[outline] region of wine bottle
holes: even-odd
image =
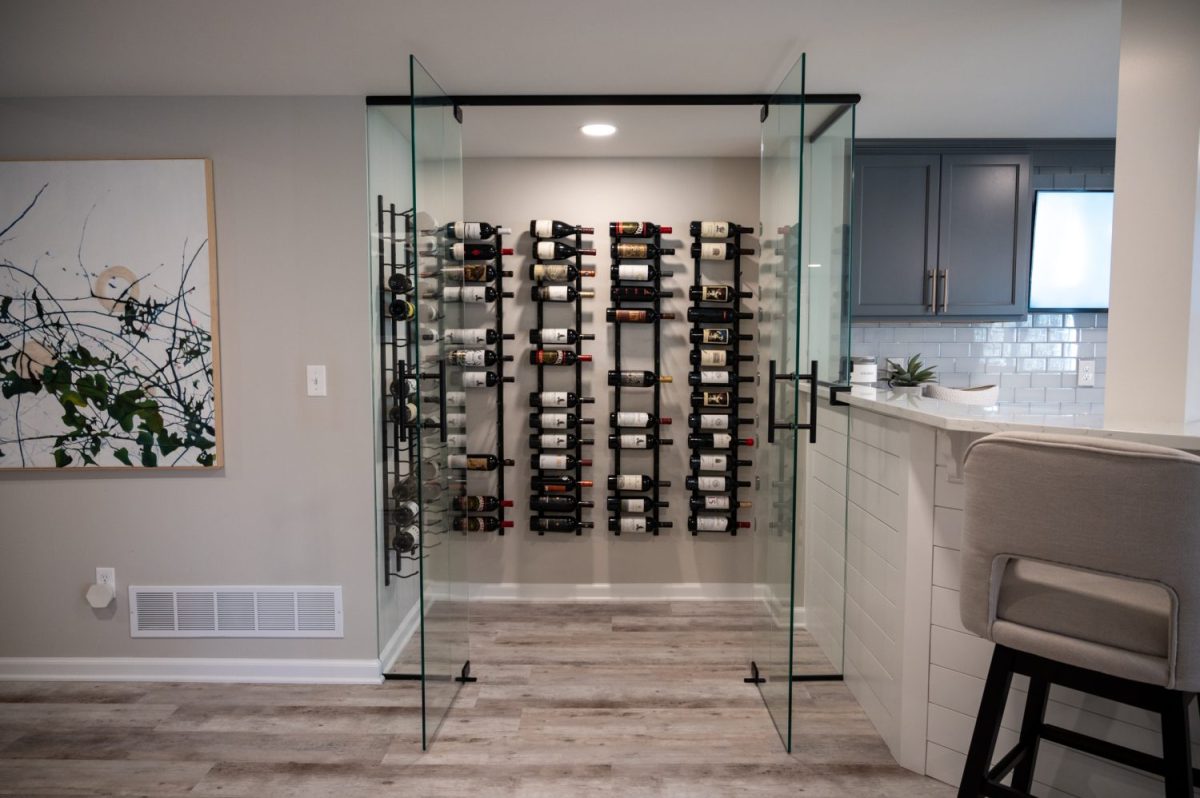
[[[732,302],[737,298],[752,298],[752,292],[744,291],[736,291],[733,286],[722,284],[711,284],[698,287],[689,287],[689,299],[694,302],[713,302],[728,303]]]
[[[727,238],[736,234],[749,234],[753,232],[753,228],[739,225],[733,222],[723,221],[692,221],[689,226],[689,234],[694,237],[711,238]]]
[[[508,256],[514,254],[514,250],[510,248],[497,249],[493,244],[460,242],[441,249],[440,252],[448,259],[459,262],[472,261],[486,261],[493,260],[500,255]],[[439,251],[435,250],[429,254],[437,255]]]
[[[587,354],[579,354],[570,350],[556,350],[536,349],[529,352],[529,359],[531,364],[542,366],[569,366],[574,365],[578,362],[592,362],[592,356]]]
[[[447,353],[447,362],[452,365],[463,366],[489,367],[497,364],[498,357],[495,351],[480,349],[465,349],[463,350],[455,350]]]
[[[536,241],[534,253],[536,258],[540,260],[560,260],[582,256],[596,255],[596,249],[581,248],[555,241],[543,241]]]
[[[731,448],[735,439],[730,433],[696,433],[688,435],[688,444],[690,448],[713,448],[726,449]],[[754,443],[754,438],[740,438],[736,440],[739,446],[753,447]]]
[[[609,434],[608,439],[608,449],[651,449],[672,444],[672,439],[661,438],[654,434],[648,433],[638,433],[634,434]]]
[[[460,240],[483,240],[490,239],[499,234],[510,234],[512,230],[485,222],[476,222],[454,221],[435,231],[443,234],[448,238]]]
[[[593,528],[593,523],[589,521],[580,521],[570,516],[530,516],[530,528],[535,531],[545,532],[549,531],[556,532],[574,532],[580,529],[588,529]]]
[[[595,440],[588,438],[582,438],[572,433],[535,433],[529,435],[529,447],[537,449],[572,449],[582,445],[593,445]]]
[[[685,486],[689,491],[712,492],[730,492],[734,487],[745,488],[751,487],[751,481],[742,481],[726,476],[701,476],[697,477],[687,476],[685,480]]]
[[[465,450],[468,446],[468,437],[466,434],[456,433],[450,434],[448,433],[446,437],[446,444],[448,448]]]
[[[687,311],[687,321],[695,323],[730,323],[738,319],[753,319],[753,314],[749,312],[738,312],[727,308],[689,307]]]
[[[754,250],[750,248],[739,248],[731,244],[722,242],[704,242],[702,243],[692,243],[691,248],[691,257],[706,260],[731,260],[737,255],[754,255]]]
[[[747,341],[752,340],[752,335],[746,334],[736,334],[728,328],[706,328],[704,329],[692,329],[689,333],[689,338],[692,343],[727,345],[739,341]]]
[[[617,371],[609,369],[607,379],[609,386],[636,387],[652,387],[656,382],[669,383],[673,382],[673,377],[666,375],[657,375],[650,371],[628,370]]]
[[[594,277],[596,273],[595,268],[578,268],[573,264],[546,264],[536,263],[529,266],[528,273],[530,279],[551,282],[564,282],[573,281],[581,277]]]
[[[609,496],[606,504],[608,511],[627,513],[643,513],[650,512],[656,507],[668,507],[670,502],[662,501],[656,502],[652,499],[641,497],[624,498],[613,496]]]
[[[730,496],[724,494],[702,496],[692,495],[689,499],[689,506],[692,510],[725,511],[735,508]],[[752,506],[752,501],[737,501],[736,508],[748,508]]]
[[[477,303],[489,303],[494,302],[502,296],[494,286],[445,286],[441,291],[441,297],[447,302]],[[511,296],[510,292],[505,292],[504,296]]]
[[[674,229],[670,226],[657,225],[651,222],[641,221],[617,221],[609,223],[609,233],[612,238],[633,237],[650,237],[660,234],[670,234]]]
[[[391,407],[389,411],[389,417],[392,423],[399,425],[410,425],[416,422],[418,415],[418,410],[415,404],[411,402],[407,402],[403,405],[397,404]]]
[[[539,429],[575,429],[582,425],[594,424],[594,418],[583,418],[572,413],[543,413],[531,412],[529,416],[529,423],[532,428]]]
[[[494,512],[501,507],[514,507],[513,501],[506,499],[502,500],[495,496],[485,495],[467,495],[453,497],[450,502],[453,510],[461,512]]]
[[[732,392],[728,390],[704,390],[691,394],[691,405],[698,407],[706,407],[729,408],[734,404]],[[737,397],[737,404],[750,404],[754,401],[752,397]]]
[[[594,403],[594,397],[579,397],[575,393],[567,391],[543,391],[539,392],[531,392],[529,396],[529,404],[534,407],[574,408],[582,404],[589,404]]]
[[[444,331],[444,338],[447,343],[457,345],[493,345],[497,343],[501,335],[493,328],[449,328]],[[512,340],[512,334],[505,334],[505,340]]]
[[[610,298],[614,301],[636,301],[641,302],[664,298],[669,298],[673,296],[673,292],[668,290],[660,290],[650,286],[639,286],[613,285],[610,289]]]
[[[541,476],[533,475],[531,479],[531,490],[546,493],[553,493],[570,492],[582,488],[591,488],[594,483],[590,480],[576,480],[573,475],[563,474],[561,475],[545,475]]]
[[[447,282],[457,282],[486,283],[495,281],[498,276],[510,277],[514,274],[510,271],[498,271],[491,263],[468,263],[458,267],[446,267],[442,269],[441,274],[442,279]]]
[[[493,471],[500,467],[501,463],[500,459],[493,454],[485,453],[474,453],[470,454],[451,454],[447,456],[447,466],[451,468],[478,471]],[[513,461],[507,459],[503,461],[503,465],[508,466],[514,465]]]
[[[701,430],[730,430],[732,416],[722,413],[709,413],[703,414],[693,413],[688,416],[688,424],[692,429]],[[753,425],[756,421],[752,418],[736,418],[736,425]]]
[[[414,473],[406,476],[394,484],[391,490],[391,497],[398,501],[405,501],[418,498],[420,488],[418,476]]]
[[[649,428],[660,425],[670,425],[672,420],[668,417],[658,417],[654,413],[621,411],[610,413],[610,427],[617,428]]]
[[[621,280],[644,281],[655,281],[659,276],[666,277],[671,276],[673,272],[666,270],[660,270],[650,264],[631,264],[624,263],[610,267],[610,278],[614,281]]]
[[[446,391],[445,396],[445,404],[449,407],[465,407],[466,403],[466,391]],[[430,398],[431,403],[439,403],[439,399],[435,396]]]
[[[402,527],[410,525],[416,522],[420,515],[420,506],[414,501],[409,500],[401,503],[388,512],[388,520],[391,524]]]
[[[692,531],[728,531],[731,527],[731,519],[724,515],[693,515],[688,518],[688,529]],[[749,528],[751,525],[749,521],[736,521],[732,523],[732,528]]]
[[[626,491],[646,491],[655,486],[655,480],[647,474],[618,474],[608,476],[608,489]],[[671,482],[667,480],[659,480],[657,484],[661,487],[670,487]]]
[[[723,370],[704,370],[689,372],[688,377],[688,384],[693,385],[729,385],[735,382],[742,383],[754,382],[755,377],[738,375],[731,371]]]
[[[531,286],[531,299],[536,302],[547,301],[555,301],[562,302],[575,301],[576,297],[591,298],[595,295],[594,289],[586,289],[578,290],[572,285],[559,285],[541,286]]]
[[[724,454],[703,454],[699,455],[692,455],[689,459],[689,466],[693,469],[705,471],[724,471],[752,465],[752,461],[740,459],[735,461]]]
[[[400,529],[392,536],[391,547],[400,554],[408,554],[416,550],[417,544],[419,537],[419,528],[413,525],[406,528]]]
[[[540,329],[530,329],[529,334],[530,344],[555,345],[572,345],[581,340],[595,340],[594,334],[580,333],[571,328],[544,328]]]
[[[613,242],[610,247],[611,257],[615,259],[653,259],[665,255],[674,255],[675,248],[661,247],[647,243]]]
[[[567,454],[535,454],[531,455],[531,468],[539,469],[562,470],[574,469],[577,465],[587,467],[592,466],[592,460],[587,458],[580,458]]]
[[[468,516],[452,518],[451,524],[452,530],[467,532],[492,532],[502,528],[510,528],[514,526],[514,522],[507,520],[502,522],[491,516]]]
[[[659,312],[652,309],[639,309],[607,308],[606,313],[606,320],[610,323],[653,323],[658,320],[672,320],[676,315],[672,312]]]
[[[656,521],[653,517],[639,516],[623,516],[619,518],[609,516],[608,525],[610,531],[631,532],[648,532],[666,524]]]
[[[389,303],[388,310],[390,316],[395,319],[403,321],[408,321],[414,319],[417,315],[417,308],[415,304],[403,299],[394,299]]]
[[[467,417],[465,413],[446,413],[446,426],[450,429],[465,429],[467,426]],[[425,425],[429,428],[440,428],[440,425],[436,419],[428,419]]]
[[[595,505],[591,500],[580,500],[577,496],[570,494],[552,494],[548,495],[534,494],[530,496],[529,509],[537,511],[572,511],[578,508],[590,508]]]
[[[462,384],[464,388],[475,388],[494,387],[501,381],[496,373],[489,371],[466,371],[461,374],[462,380]],[[504,382],[514,382],[514,377],[505,377]]]
[[[531,220],[529,228],[530,235],[536,239],[547,239],[560,238],[577,234],[589,235],[594,233],[594,228],[574,225],[555,220]]]
[[[413,288],[413,284],[412,280],[403,274],[396,273],[389,276],[388,281],[388,289],[394,293],[409,293]]]
[[[389,391],[392,396],[400,396],[402,387],[408,395],[413,395],[417,393],[417,384],[415,379],[409,378],[398,378],[391,381],[389,385]]]
[[[736,362],[750,362],[754,359],[752,355],[739,355],[723,349],[701,349],[692,351],[689,356],[690,362],[695,366],[726,366]]]

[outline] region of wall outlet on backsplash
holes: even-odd
[[[1077,384],[1080,387],[1091,387],[1095,386],[1095,360],[1080,360],[1078,363],[1078,369],[1077,373],[1078,377]]]

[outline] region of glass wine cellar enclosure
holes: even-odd
[[[856,95],[807,95],[803,56],[772,95],[462,96],[445,91],[413,57],[408,95],[367,98],[370,253],[376,367],[378,633],[385,678],[411,681],[421,691],[420,742],[427,749],[464,682],[487,677],[487,658],[471,659],[471,608],[489,582],[574,581],[551,573],[563,563],[584,561],[594,583],[652,582],[654,562],[662,563],[664,582],[735,582],[752,593],[753,621],[737,637],[741,650],[736,677],[759,690],[786,749],[791,750],[794,684],[841,678],[843,665],[848,419],[835,405],[849,374],[850,210]],[[702,159],[712,197],[702,203],[693,190],[638,176],[657,156],[535,159],[523,152],[518,167],[542,179],[513,183],[507,201],[496,201],[496,174],[463,145],[489,133],[469,129],[490,111],[572,110],[562,136],[575,136],[590,107],[637,109],[668,122],[679,113],[682,136],[707,114],[744,115],[744,149],[719,153],[729,167]],[[691,164],[666,146],[658,157],[679,174]],[[618,189],[609,200],[592,177],[610,169]],[[673,190],[675,205],[658,201]]]

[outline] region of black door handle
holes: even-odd
[[[811,361],[809,374],[777,373],[776,360],[769,360],[768,395],[768,443],[775,443],[775,430],[808,430],[810,443],[816,443],[817,419],[817,406],[818,360]],[[776,422],[775,417],[776,400],[775,395],[775,381],[795,382],[799,380],[808,381],[810,385],[809,418],[808,423]]]

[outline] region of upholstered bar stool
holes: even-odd
[[[964,627],[996,644],[963,774],[959,797],[1028,795],[1041,739],[1164,776],[1167,796],[1192,796],[1198,774],[1192,768],[1187,711],[1200,685],[1200,457],[1166,448],[1077,436],[1005,432],[976,440],[965,453],[965,517],[962,549],[960,608]],[[1045,723],[1047,696],[1053,683],[1161,714],[1164,756],[1157,757]],[[1030,682],[1017,746],[991,765],[1013,674],[1027,675]],[[999,784],[1011,772],[1012,787]]]

